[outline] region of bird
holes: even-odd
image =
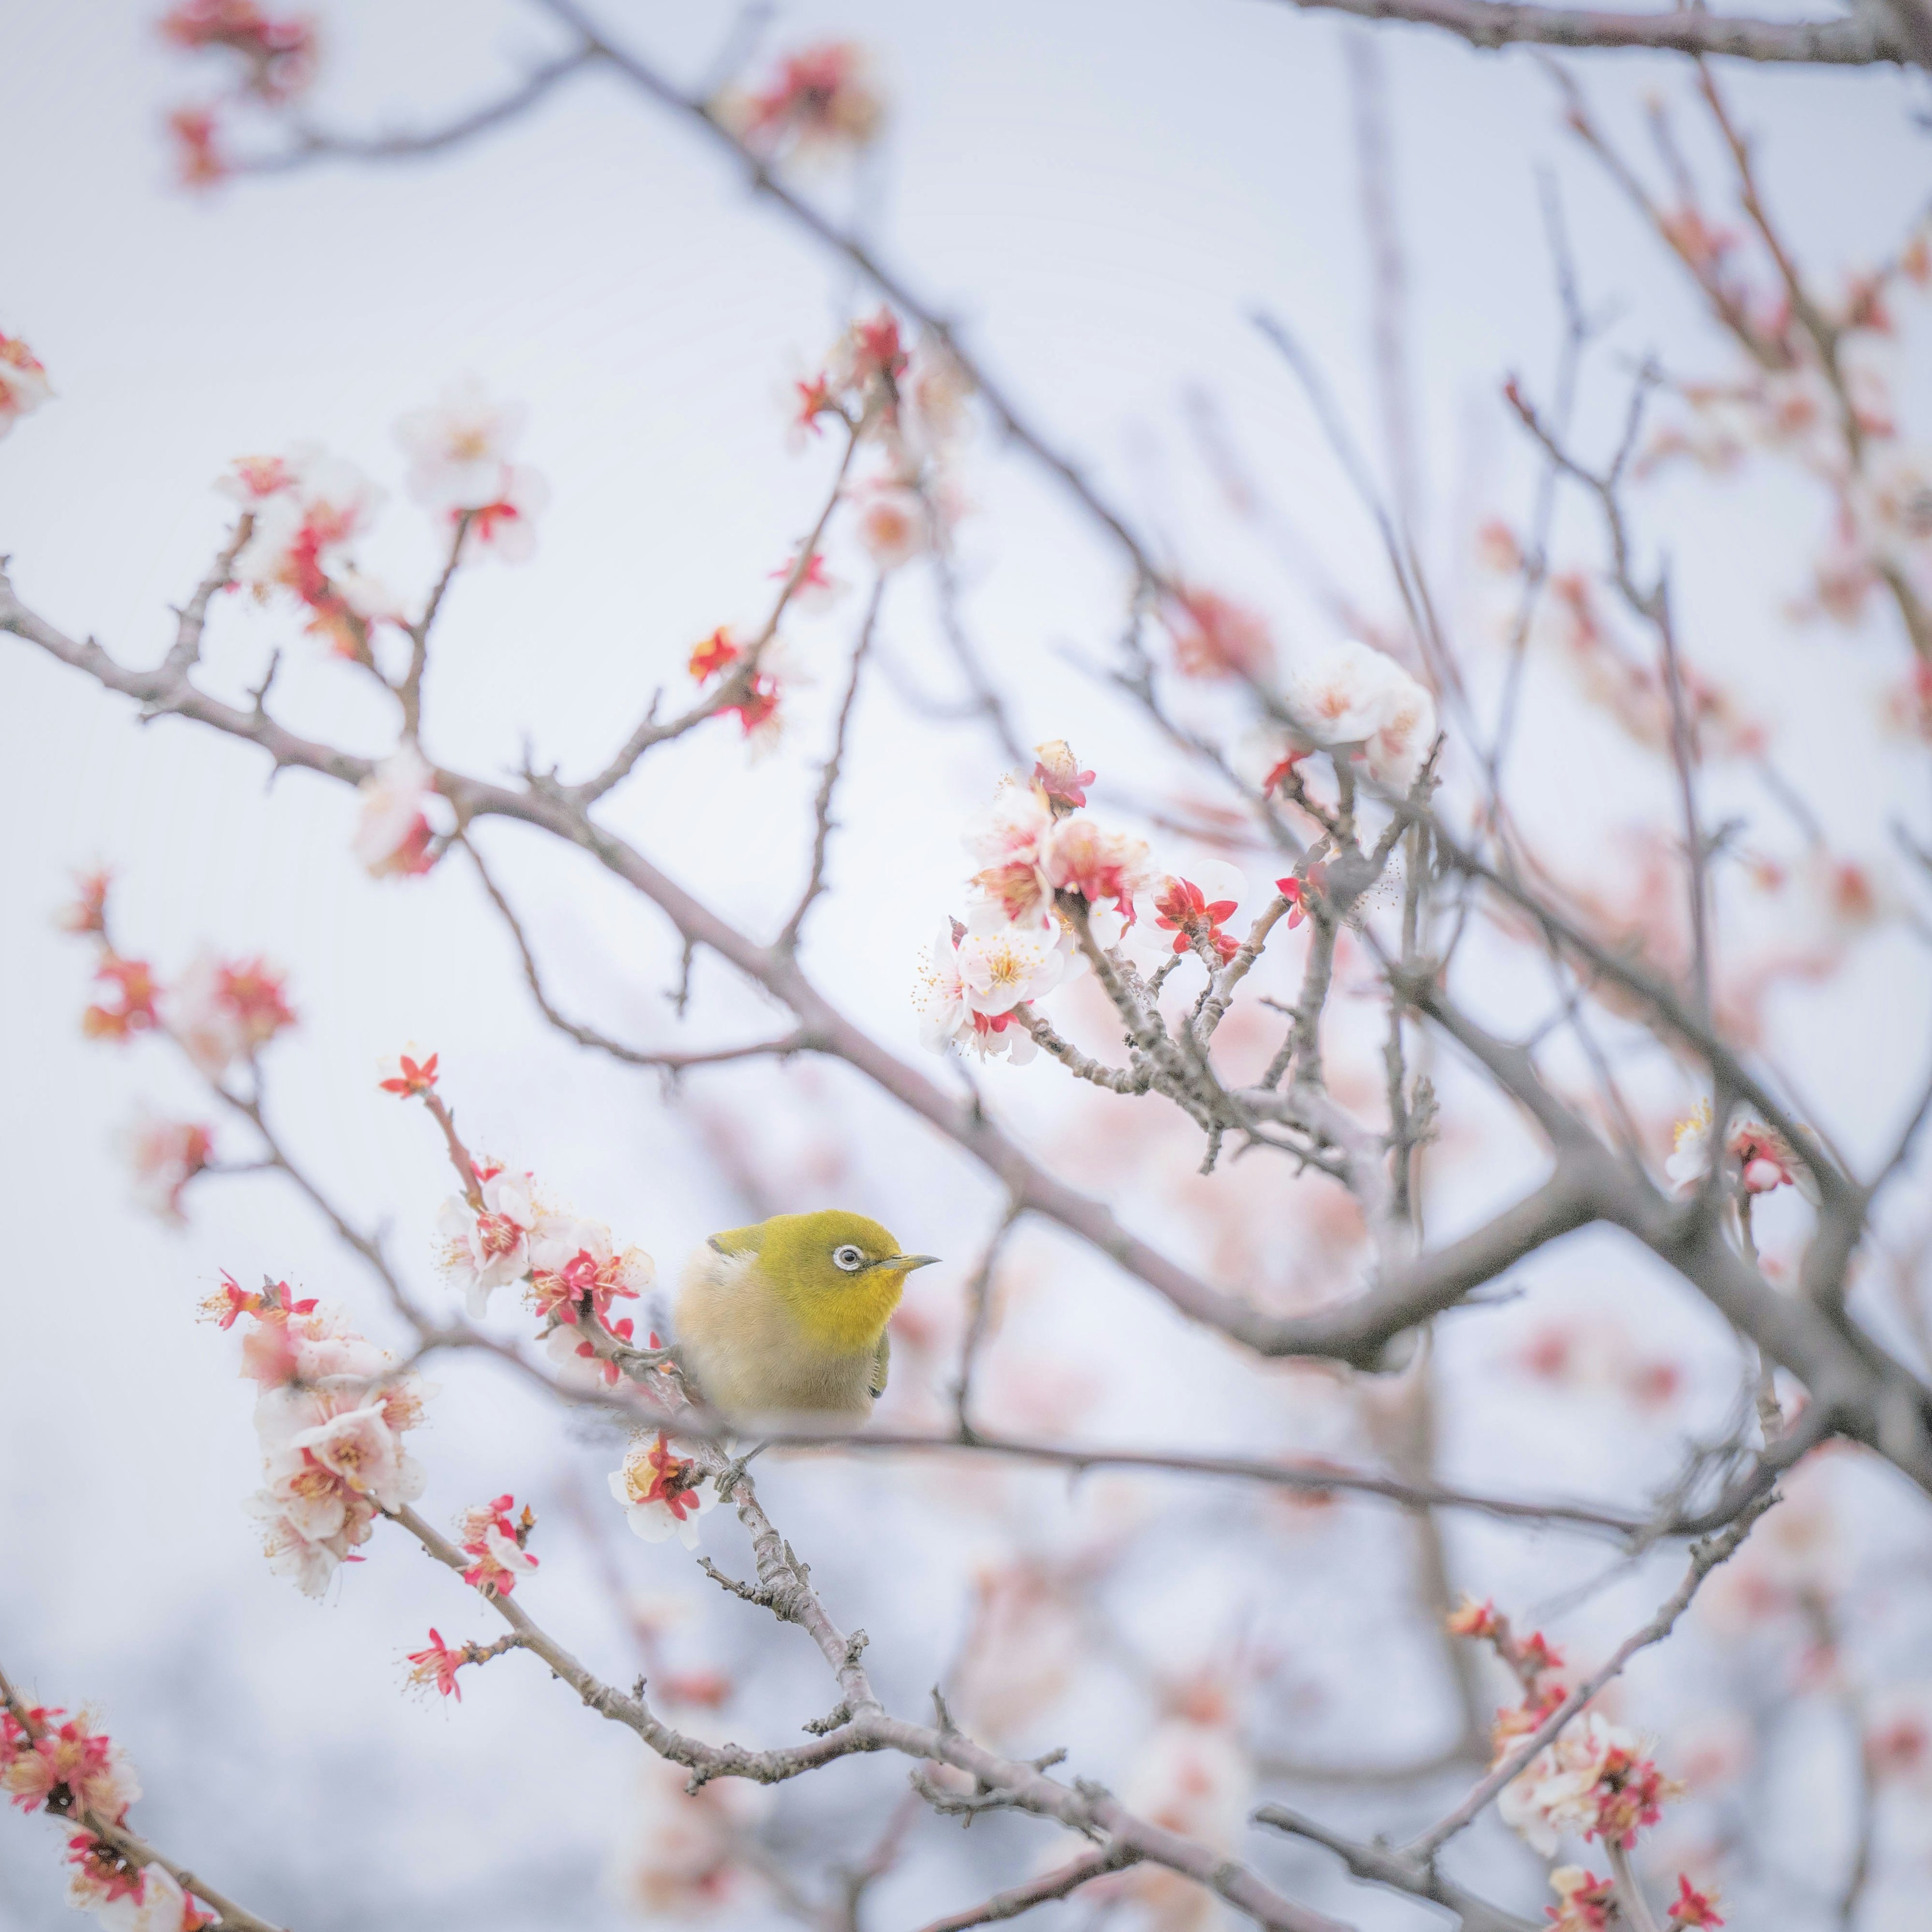
[[[886,1387],[890,1353],[886,1327],[910,1273],[940,1258],[902,1252],[897,1239],[877,1221],[845,1210],[774,1215],[758,1224],[714,1233],[687,1264],[673,1314],[680,1358],[706,1402],[729,1420],[802,1415],[863,1418]]]

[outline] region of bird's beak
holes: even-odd
[[[942,1258],[927,1255],[902,1256],[886,1258],[873,1264],[877,1267],[903,1273],[908,1273],[917,1268],[938,1263]]]

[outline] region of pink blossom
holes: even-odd
[[[1048,799],[1042,788],[1008,780],[1002,782],[989,806],[970,821],[964,837],[966,850],[982,866],[970,881],[974,890],[1015,923],[1050,924],[1052,889],[1042,861],[1043,845],[1056,822]]]
[[[210,1078],[218,1078],[238,1061],[253,1059],[256,1052],[296,1020],[286,1000],[284,976],[257,959],[236,962],[221,961],[205,953],[194,962],[166,993],[164,1010],[170,1030],[190,1058]]]
[[[469,1645],[464,1643],[453,1648],[445,1644],[438,1631],[433,1626],[428,1632],[430,1644],[424,1650],[408,1654],[407,1660],[412,1666],[410,1680],[415,1684],[432,1685],[440,1696],[453,1696],[460,1702],[462,1693],[456,1674],[464,1665],[473,1661]]]
[[[719,106],[719,116],[748,147],[766,153],[786,146],[818,154],[864,146],[874,137],[884,119],[884,101],[871,77],[870,63],[863,50],[851,42],[827,42],[784,56],[761,88],[748,94],[730,96]]]
[[[19,418],[36,410],[50,398],[52,392],[44,368],[22,340],[0,333],[0,439],[7,436]]]
[[[212,1154],[212,1133],[205,1124],[169,1119],[144,1112],[123,1134],[123,1147],[134,1177],[136,1198],[144,1209],[173,1226],[185,1222],[181,1201],[187,1185],[207,1166]]]
[[[636,1298],[655,1279],[655,1265],[650,1256],[635,1246],[617,1250],[608,1228],[600,1224],[566,1216],[546,1216],[538,1225],[529,1244],[531,1304],[540,1315],[574,1324],[586,1309],[606,1322],[613,1298]]]
[[[1016,1066],[1028,1064],[1036,1054],[1036,1042],[1010,1009],[992,1014],[976,1009],[964,974],[960,948],[968,928],[949,922],[943,926],[932,950],[922,963],[915,999],[920,1011],[922,1042],[929,1050],[942,1052],[955,1043],[983,1058],[996,1054],[1006,1054]],[[1026,937],[1044,944],[1040,935],[1029,932]]]
[[[1191,589],[1179,592],[1166,618],[1174,638],[1176,666],[1186,675],[1206,679],[1236,677],[1252,681],[1265,676],[1274,664],[1274,648],[1265,623],[1258,615],[1214,592]]]
[[[698,1540],[698,1518],[718,1500],[692,1461],[676,1456],[664,1431],[654,1439],[640,1438],[628,1453],[621,1467],[608,1475],[612,1496],[624,1507],[630,1528],[641,1539],[657,1543],[675,1534],[686,1548],[695,1548]]]
[[[934,547],[932,513],[916,490],[897,482],[879,482],[865,487],[855,497],[857,536],[879,570],[888,572],[903,566]]]
[[[1562,1832],[1600,1837],[1628,1849],[1640,1826],[1656,1822],[1662,1803],[1681,1794],[1681,1787],[1662,1777],[1632,1734],[1610,1724],[1600,1712],[1590,1712],[1565,1728],[1500,1795],[1498,1810],[1504,1821],[1545,1856],[1553,1853]],[[1498,1740],[1500,1755],[1516,1742],[1510,1738]]]
[[[479,1319],[486,1313],[490,1294],[496,1287],[521,1278],[530,1266],[530,1235],[539,1220],[530,1194],[530,1176],[500,1169],[481,1182],[482,1208],[478,1211],[460,1196],[446,1201],[439,1214],[438,1227],[445,1240],[442,1267],[464,1289],[470,1316]]]
[[[528,411],[522,404],[493,401],[478,379],[467,376],[446,387],[438,404],[407,412],[398,421],[394,433],[410,460],[406,483],[412,496],[439,510],[478,511],[502,494],[502,482],[525,427]]]
[[[1040,862],[1048,882],[1057,889],[1076,892],[1094,904],[1111,901],[1130,925],[1134,920],[1133,896],[1152,883],[1154,875],[1146,843],[1131,836],[1107,831],[1084,812],[1076,812],[1058,822],[1042,843]]]
[[[458,1537],[463,1550],[475,1560],[464,1574],[464,1580],[472,1587],[506,1596],[513,1592],[518,1577],[538,1568],[538,1560],[523,1546],[536,1521],[534,1513],[526,1507],[520,1524],[515,1520],[514,1498],[507,1493],[488,1503],[472,1507],[458,1520]]]
[[[358,814],[352,842],[353,853],[373,878],[419,875],[431,869],[440,855],[431,850],[434,835],[426,808],[437,796],[435,772],[412,742],[404,742],[358,787]]]
[[[15,1750],[0,1771],[0,1786],[22,1810],[56,1809],[70,1814],[88,1810],[118,1823],[142,1792],[130,1764],[109,1736],[94,1730],[94,1720],[86,1710],[70,1720],[59,1710],[40,1710],[33,1714],[41,1733],[37,1739]]]
[[[1406,787],[1435,735],[1435,706],[1428,693],[1391,658],[1358,640],[1347,640],[1325,650],[1298,672],[1287,687],[1286,706],[1298,724],[1321,745],[1366,744],[1372,774],[1382,783]]]
[[[366,1497],[382,1509],[394,1509],[420,1496],[428,1480],[422,1466],[402,1448],[381,1402],[372,1402],[337,1413],[289,1438],[288,1448],[300,1454],[304,1462],[324,1469],[354,1496]]]

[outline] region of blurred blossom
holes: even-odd
[[[4,438],[20,418],[33,412],[49,399],[52,392],[44,368],[22,340],[0,333],[0,438]]]

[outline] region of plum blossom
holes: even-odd
[[[368,1498],[383,1510],[394,1509],[416,1499],[427,1485],[426,1472],[400,1447],[384,1402],[376,1400],[333,1414],[288,1438],[288,1449],[299,1454],[304,1466],[322,1468],[352,1494]]]
[[[1265,676],[1273,668],[1275,650],[1264,622],[1256,614],[1216,594],[1197,589],[1178,592],[1166,620],[1174,637],[1176,665],[1184,674],[1201,679],[1238,678],[1252,682]]]
[[[1430,694],[1390,658],[1358,640],[1346,640],[1328,649],[1296,673],[1285,694],[1289,712],[1318,743],[1328,746],[1361,744],[1372,777],[1392,788],[1405,790],[1412,782],[1436,735],[1436,710]]]
[[[310,610],[310,633],[324,638],[338,653],[367,662],[370,626],[380,620],[403,621],[400,605],[386,586],[356,569],[350,551],[356,538],[366,534],[383,494],[356,466],[312,445],[304,445],[281,459],[244,458],[220,487],[250,504],[254,519],[252,534],[235,562],[235,580],[262,602],[278,590],[292,595]]]
[[[880,571],[890,573],[934,548],[935,534],[931,509],[917,490],[898,482],[878,482],[863,486],[854,496],[857,536]]]
[[[407,1661],[411,1664],[410,1682],[416,1684],[433,1685],[440,1696],[454,1696],[460,1703],[463,1694],[456,1674],[463,1665],[474,1661],[467,1642],[452,1648],[445,1644],[438,1630],[433,1627],[429,1630],[430,1645],[422,1651],[407,1654]]]
[[[112,1005],[101,1000],[88,1004],[82,1014],[82,1032],[89,1038],[125,1040],[136,1033],[149,1030],[159,1023],[156,1004],[160,991],[147,962],[122,958],[110,950],[104,950],[94,976],[114,988]]]
[[[136,1199],[143,1208],[172,1226],[184,1222],[181,1198],[188,1184],[207,1167],[212,1154],[212,1134],[204,1124],[168,1119],[145,1112],[123,1132],[122,1146],[134,1178]]]
[[[38,1736],[32,1736],[10,1713],[0,1736],[0,1788],[23,1810],[52,1809],[71,1816],[86,1810],[118,1824],[142,1790],[126,1756],[110,1737],[94,1729],[94,1720],[86,1710],[69,1719],[62,1709],[37,1708],[28,1713]]]
[[[1820,1198],[1814,1175],[1781,1135],[1749,1114],[1736,1114],[1724,1148],[1727,1168],[1736,1172],[1745,1193],[1755,1196],[1790,1184],[1814,1206]],[[1680,1190],[1700,1184],[1709,1172],[1712,1163],[1712,1115],[1710,1102],[1705,1099],[1675,1127],[1672,1152],[1665,1162],[1666,1177]]]
[[[1233,900],[1207,901],[1200,886],[1170,874],[1155,903],[1156,927],[1174,933],[1173,951],[1179,955],[1190,952],[1199,942],[1210,946],[1223,964],[1240,950],[1240,942],[1222,929],[1222,922],[1236,912],[1238,902]]]
[[[1110,901],[1129,926],[1135,920],[1134,896],[1152,882],[1150,854],[1145,842],[1130,835],[1109,832],[1082,811],[1059,820],[1042,844],[1040,862],[1048,882],[1056,889],[1077,893],[1094,906]]]
[[[1523,1772],[1504,1788],[1498,1802],[1499,1815],[1534,1848],[1546,1856],[1553,1853],[1564,1832],[1601,1838],[1628,1850],[1634,1842],[1639,1828],[1657,1822],[1662,1804],[1680,1795],[1682,1786],[1662,1776],[1633,1734],[1612,1724],[1598,1712],[1588,1712],[1536,1755]]]
[[[435,773],[413,742],[405,742],[380,764],[358,788],[358,813],[351,849],[372,877],[418,876],[432,869],[440,855],[432,849],[434,835],[425,806],[436,795]]]
[[[458,1541],[473,1561],[464,1573],[464,1580],[472,1587],[506,1597],[513,1592],[518,1577],[537,1568],[539,1561],[524,1547],[536,1518],[527,1505],[518,1520],[514,1497],[506,1493],[487,1504],[475,1506],[464,1513],[458,1524]]]
[[[1036,1054],[1036,1046],[1030,1034],[1010,1007],[991,1013],[975,1005],[965,978],[961,943],[969,937],[968,928],[950,921],[943,925],[931,951],[922,963],[915,1000],[920,1012],[922,1042],[930,1050],[943,1053],[951,1043],[972,1051],[982,1058],[1005,1054],[1016,1066],[1028,1064]],[[1042,935],[1008,926],[1006,933],[1044,948],[1046,943]],[[988,995],[993,976],[990,968],[982,968],[982,1001]]]
[[[253,1059],[260,1049],[296,1021],[286,1000],[284,976],[259,958],[238,962],[224,962],[205,953],[192,963],[166,993],[166,1013],[171,1033],[197,1066],[211,1078],[218,1078],[238,1061]]]
[[[467,1312],[473,1320],[484,1316],[494,1288],[524,1277],[531,1266],[530,1234],[539,1221],[530,1190],[531,1175],[496,1168],[486,1161],[478,1171],[488,1170],[478,1186],[482,1203],[479,1209],[461,1197],[452,1196],[442,1204],[436,1226],[445,1241],[441,1263],[443,1271],[464,1289]]]
[[[1558,1900],[1559,1906],[1545,1909],[1550,1923],[1549,1932],[1606,1932],[1612,1924],[1616,1906],[1614,1886],[1610,1880],[1600,1879],[1579,1865],[1564,1865],[1554,1868],[1549,1875],[1551,1888]]]
[[[1002,1015],[1051,991],[1059,982],[1065,968],[1066,954],[1055,936],[980,917],[968,922],[955,948],[962,995],[973,1012],[991,1017]]]
[[[981,863],[970,883],[975,892],[1014,923],[1050,924],[1052,886],[1046,877],[1042,849],[1056,821],[1048,794],[1042,787],[1003,780],[990,805],[970,821],[964,838],[968,854]]]
[[[427,1388],[414,1375],[393,1373],[388,1356],[351,1329],[338,1311],[291,1298],[285,1283],[268,1282],[260,1293],[248,1293],[229,1276],[205,1307],[225,1330],[247,1314],[256,1325],[244,1339],[243,1371],[260,1384],[254,1418],[263,1456],[265,1485],[244,1507],[262,1527],[264,1551],[274,1573],[290,1576],[307,1594],[321,1595],[336,1570],[370,1534],[376,1513],[412,1501],[423,1492],[425,1472],[402,1447],[400,1438],[422,1422]]]
[[[660,1430],[654,1441],[640,1437],[628,1451],[620,1468],[609,1473],[608,1480],[613,1496],[624,1507],[631,1530],[643,1540],[657,1543],[675,1534],[686,1548],[695,1548],[698,1540],[698,1518],[718,1502],[715,1492],[704,1489],[705,1480],[692,1461],[677,1456],[670,1448],[668,1434]]]
[[[574,1325],[586,1310],[606,1323],[614,1298],[636,1298],[656,1278],[652,1258],[635,1246],[618,1250],[607,1226],[568,1216],[546,1216],[538,1223],[529,1242],[530,1304],[541,1316]]]
[[[738,1780],[717,1779],[692,1793],[688,1789],[688,1774],[681,1766],[646,1754],[639,1774],[639,1795],[626,1840],[612,1855],[608,1880],[613,1892],[646,1924],[688,1924],[743,1904],[754,1880],[754,1868],[746,1854],[746,1841],[762,1795]]]
[[[197,1932],[214,1924],[214,1918],[196,1907],[172,1875],[158,1863],[134,1869],[89,1834],[82,1833],[70,1841],[70,1860],[78,1868],[70,1885],[69,1900],[78,1909],[91,1910],[109,1932]]]
[[[1035,746],[1036,760],[1033,775],[1033,785],[1047,800],[1049,807],[1064,806],[1070,809],[1084,808],[1088,802],[1086,788],[1094,784],[1096,776],[1094,770],[1081,769],[1080,761],[1064,740],[1053,740]]]
[[[871,77],[869,61],[862,49],[850,42],[829,42],[807,47],[783,58],[763,88],[747,95],[729,95],[719,104],[720,117],[750,148],[767,153],[787,146],[800,152],[824,154],[863,147],[875,136],[884,119],[884,104]]]
[[[477,511],[496,500],[502,494],[502,480],[525,427],[528,410],[520,404],[493,401],[478,378],[466,376],[446,387],[438,404],[407,412],[398,421],[394,434],[410,459],[406,484],[414,497],[438,509]]]
[[[246,67],[242,90],[272,105],[282,104],[306,88],[314,78],[317,54],[316,32],[311,20],[299,15],[277,16],[266,14],[251,0],[179,0],[158,22],[162,38],[187,51],[220,48],[238,56]]]
[[[600,1357],[594,1342],[584,1333],[580,1324],[560,1324],[544,1338],[545,1352],[559,1370],[560,1380],[583,1388],[615,1387],[624,1373],[616,1361]],[[609,1333],[621,1342],[631,1344],[635,1334],[635,1323],[627,1316],[607,1323]],[[654,1334],[649,1345],[654,1348],[661,1345]]]
[[[436,1084],[438,1057],[435,1052],[424,1054],[423,1049],[410,1041],[399,1054],[382,1062],[379,1068],[379,1086],[381,1090],[406,1099],[432,1093]]]
[[[0,438],[4,438],[20,418],[34,411],[50,398],[52,390],[44,366],[22,340],[0,332]]]

